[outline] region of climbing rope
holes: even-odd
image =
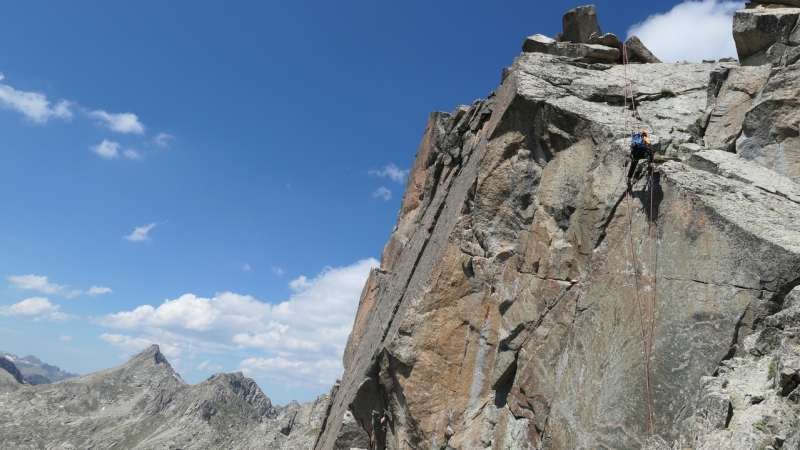
[[[629,221],[629,240],[633,270],[633,276],[643,344],[644,356],[644,364],[646,395],[646,407],[650,436],[655,435],[651,396],[649,363],[652,340],[655,299],[653,270],[652,245],[653,199],[653,171],[650,170],[650,211],[648,229],[650,244],[650,266],[649,289],[651,294],[646,306],[646,311],[642,310],[637,268],[632,232],[633,217],[631,213],[631,187],[626,188],[626,193]],[[635,95],[626,46],[623,44],[622,52],[625,84],[623,90],[625,123],[622,137],[632,139],[633,131],[628,135],[629,125],[627,98],[630,94],[631,107],[635,131],[639,129],[638,114],[636,108]],[[650,326],[645,327],[645,313],[647,317]],[[632,159],[631,164],[635,163]]]

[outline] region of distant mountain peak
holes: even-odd
[[[28,355],[21,359],[15,355],[0,350],[0,359],[12,362],[16,367],[28,383],[32,385],[48,384],[79,376],[77,374],[67,372],[54,365],[47,364],[34,355]]]

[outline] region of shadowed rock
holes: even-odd
[[[10,375],[17,383],[21,384],[25,383],[24,379],[21,373],[13,362],[8,359],[4,357],[0,357],[0,369]]]

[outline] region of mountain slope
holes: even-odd
[[[254,382],[240,373],[218,374],[195,386],[188,386],[172,368],[157,346],[152,346],[122,365],[102,371],[52,384],[32,386],[20,385],[15,391],[0,397],[0,439],[6,448],[103,448],[140,449],[165,448],[198,449],[216,448],[261,449],[269,443],[271,449],[298,449],[312,447],[327,401],[327,396],[322,396],[314,402],[302,405],[294,404],[278,412]],[[289,415],[293,418],[291,425],[281,434],[281,427]]]

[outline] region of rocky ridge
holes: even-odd
[[[785,17],[785,5],[752,4],[735,18],[734,31],[741,61],[668,64],[631,54],[633,94],[628,89],[617,38],[601,34],[594,6],[568,11],[562,35],[552,39],[537,34],[524,40],[522,54],[505,70],[499,91],[451,113],[431,114],[411,171],[395,229],[365,287],[344,357],[345,374],[333,392],[315,449],[342,448],[342,418],[352,414],[376,449],[760,448],[797,448],[797,383],[800,376],[797,299],[800,276],[800,149],[796,99],[800,97],[800,65],[784,57],[759,62],[751,56],[792,46],[775,37],[766,50],[741,33],[774,35],[797,26]],[[628,143],[634,126],[648,129],[657,154],[662,157],[651,178],[640,168],[630,192],[625,185]]]
[[[31,384],[46,384],[62,380],[79,376],[78,374],[65,372],[58,367],[43,362],[35,356],[31,355],[20,358],[4,351],[0,351],[0,357],[12,362],[22,375],[27,382]]]
[[[7,389],[0,396],[0,439],[4,448],[27,449],[99,448],[140,449],[198,449],[219,448],[242,449],[296,449],[311,448],[317,435],[328,400],[327,394],[301,406],[296,402],[281,408],[275,407],[252,380],[239,373],[214,375],[204,382],[194,386],[188,386],[172,368],[157,346],[152,346],[120,366],[51,384],[32,385],[0,386]]]

